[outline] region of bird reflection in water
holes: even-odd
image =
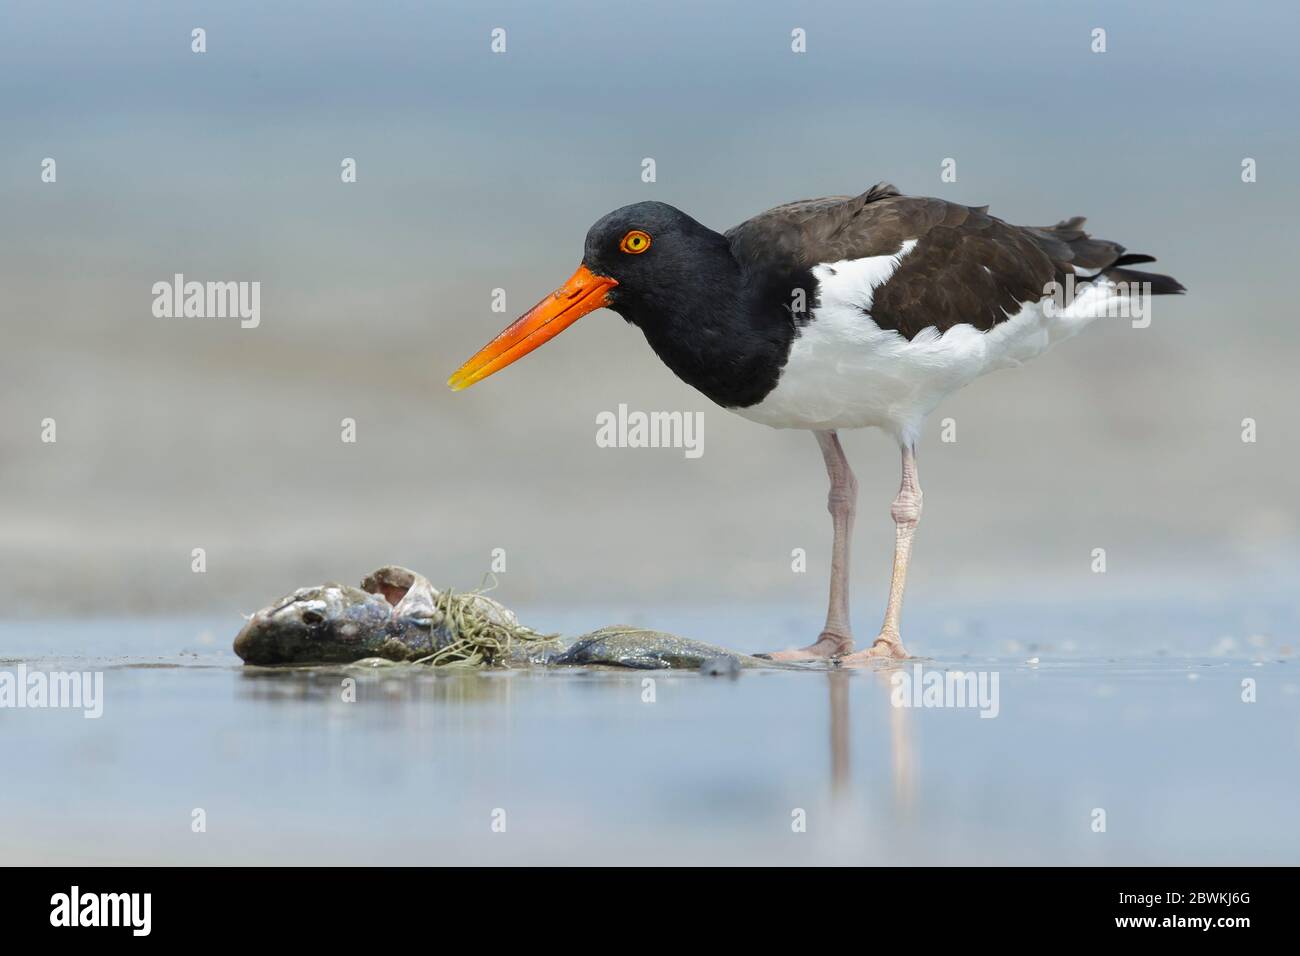
[[[878,692],[882,694],[888,708],[890,771],[895,812],[902,818],[910,817],[916,803],[916,761],[911,714],[908,708],[892,706],[889,702],[893,687],[890,679],[899,666],[886,666],[862,675],[871,688],[864,696],[870,699]],[[846,670],[836,669],[827,674],[829,696],[831,791],[832,803],[838,808],[848,807],[851,790],[851,720],[850,697],[851,683],[857,676]]]

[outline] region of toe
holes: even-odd
[[[910,656],[900,641],[882,637],[878,637],[871,647],[855,653],[836,657],[837,662],[845,667],[861,666],[874,662],[888,660],[907,660]]]
[[[823,632],[815,643],[803,648],[782,650],[758,656],[777,661],[815,661],[828,660],[851,651],[853,646],[852,637],[827,632]]]
[[[831,653],[817,653],[813,647],[803,649],[791,649],[755,655],[757,657],[783,662],[796,661],[823,660],[832,657]]]

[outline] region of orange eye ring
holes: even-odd
[[[651,244],[651,237],[642,230],[631,230],[621,239],[619,248],[622,252],[633,254],[640,254],[647,251]]]

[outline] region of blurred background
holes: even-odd
[[[909,606],[943,600],[1197,598],[1248,618],[1258,596],[1285,599],[1272,627],[1295,626],[1298,319],[1292,294],[1297,232],[1296,7],[1286,4],[792,3],[184,3],[79,4],[10,0],[0,36],[0,310],[0,603],[5,617],[201,613],[236,616],[302,584],[357,580],[379,563],[409,564],[440,585],[477,586],[497,547],[507,556],[498,596],[512,605],[629,608],[656,621],[655,607],[767,602],[806,608],[810,638],[822,615],[830,536],[823,467],[811,436],[765,429],[714,407],[664,369],[636,330],[608,311],[594,314],[521,364],[461,395],[443,385],[462,360],[574,270],[588,225],[609,209],[643,199],[667,200],[720,230],[785,200],[862,190],[877,181],[978,206],[1022,225],[1086,214],[1093,233],[1154,255],[1190,294],[1157,301],[1149,329],[1106,320],[1027,367],[982,379],[939,409],[919,453],[927,506],[910,581]],[[888,585],[897,453],[878,432],[845,436],[861,487],[854,574],[856,617],[873,624]],[[190,279],[260,281],[262,320],[154,318],[152,284],[180,272]],[[596,414],[629,408],[704,412],[704,453],[596,447]],[[791,549],[807,549],[808,573],[791,572]],[[956,443],[938,440],[942,418],[956,419]],[[206,29],[207,53],[191,52],[192,28]],[[1107,574],[1092,573],[1093,548],[1106,548]],[[341,419],[356,419],[357,442],[341,442]],[[206,549],[207,573],[191,572],[191,550]],[[791,53],[792,29],[806,30],[807,53]],[[340,163],[355,158],[357,183],[341,183]],[[491,311],[494,288],[506,290],[508,315]],[[44,158],[57,160],[57,183],[41,182]],[[1245,157],[1258,161],[1258,182],[1242,183]],[[957,182],[939,180],[943,159],[956,159]],[[1258,442],[1241,441],[1243,418],[1257,421]],[[43,419],[57,421],[57,443],[41,442]],[[491,30],[506,30],[506,53],[491,52]],[[1107,30],[1107,52],[1091,52],[1096,27]],[[655,159],[657,181],[641,181],[644,158]]]

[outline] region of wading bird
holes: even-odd
[[[1135,297],[1185,291],[1174,278],[1128,269],[1153,257],[1127,254],[1117,243],[1089,238],[1080,217],[1042,228],[1013,226],[979,209],[932,198],[902,196],[894,187],[880,183],[860,195],[798,201],[774,208],[720,234],[668,204],[649,201],[621,207],[598,220],[587,234],[582,262],[570,279],[469,359],[447,383],[458,391],[523,357],[596,308],[608,307],[642,330],[651,348],[678,377],[733,413],[772,427],[812,430],[829,472],[833,542],[829,604],[824,630],[809,647],[770,654],[779,660],[833,658],[849,664],[908,656],[900,636],[900,613],[914,535],[923,508],[914,449],[926,417],[944,398],[986,372],[1021,364],[1101,316],[1128,313]],[[901,448],[902,482],[891,511],[896,527],[893,573],[883,624],[872,644],[855,652],[849,617],[849,550],[858,487],[837,435],[838,429],[879,427],[895,438]]]

